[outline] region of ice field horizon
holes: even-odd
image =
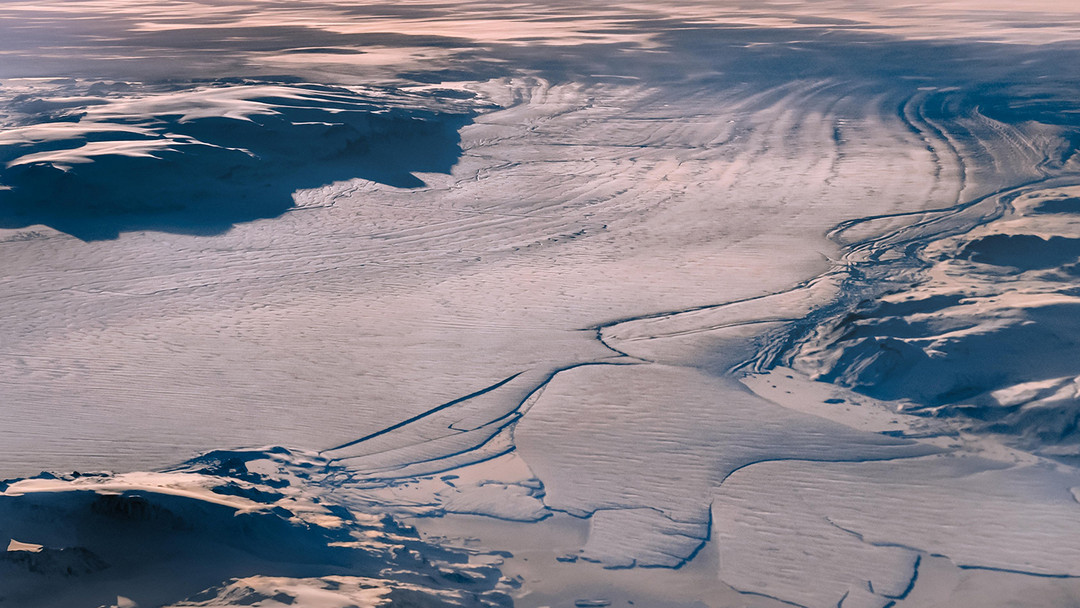
[[[346,607],[1058,607],[1080,605],[1080,8],[1042,0],[904,4],[880,0],[769,2],[682,0],[585,6],[554,0],[506,4],[467,0],[391,4],[334,0],[9,1],[0,13],[0,480],[0,608]]]

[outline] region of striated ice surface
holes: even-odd
[[[903,8],[881,1],[741,4],[692,0],[576,6],[564,2],[400,4],[330,0],[10,2],[0,7],[0,472],[0,565],[0,605],[24,607],[271,606],[642,606],[672,608],[727,606],[1080,606],[1077,322],[1080,207],[1078,9],[1052,0],[950,0]],[[285,445],[299,448],[231,449],[238,445]]]
[[[709,532],[707,521],[677,521],[654,508],[610,508],[595,511],[590,518],[588,541],[582,549],[580,558],[597,562],[609,567],[655,566],[666,567],[678,567],[690,559],[701,547]]]
[[[884,605],[907,594],[915,584],[919,560],[927,555],[944,556],[963,568],[999,569],[1045,576],[1077,576],[1080,562],[1080,505],[1068,495],[1067,484],[1076,477],[1075,469],[1063,473],[1044,466],[1007,467],[999,463],[967,458],[934,457],[875,463],[770,462],[753,465],[730,476],[713,503],[714,530],[721,557],[720,577],[738,589],[767,594],[805,606],[835,605],[850,593],[861,600],[850,605]]]
[[[600,521],[594,521],[586,554],[608,565],[670,565],[689,558],[704,540],[711,496],[732,472],[758,461],[792,459],[821,460],[862,460],[908,457],[936,451],[933,447],[862,431],[777,406],[726,380],[689,369],[656,365],[594,365],[566,371],[552,379],[517,426],[514,433],[516,448],[545,487],[544,503],[551,508],[579,515],[602,513]],[[633,509],[633,515],[623,516],[607,510]],[[668,518],[659,529],[656,523]],[[668,543],[659,543],[666,534]]]

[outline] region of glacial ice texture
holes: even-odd
[[[738,6],[699,1],[593,7],[559,3],[396,5],[327,1],[149,3],[114,0],[94,3],[7,2],[0,6],[0,409],[0,469],[20,479],[2,483],[3,597],[61,607],[82,593],[96,606],[415,603],[454,606],[653,605],[955,606],[1076,604],[1078,520],[1076,320],[1079,69],[1076,9],[1034,0],[1021,7],[953,0],[898,11],[878,2]],[[306,449],[225,450],[235,445],[290,445]],[[42,468],[76,473],[28,478]],[[160,470],[214,449],[176,470]]]

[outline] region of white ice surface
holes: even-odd
[[[864,460],[905,457],[928,453],[935,448],[853,429],[831,421],[787,409],[759,398],[732,381],[684,368],[647,364],[622,366],[608,365],[584,366],[556,375],[516,427],[514,435],[518,451],[545,487],[545,505],[580,516],[603,511],[596,537],[590,535],[587,554],[610,565],[666,565],[688,558],[704,540],[711,498],[729,474],[747,465],[768,460]],[[631,516],[608,515],[607,510],[634,509]],[[623,534],[611,534],[615,521]]]
[[[320,206],[308,204],[275,220],[240,225],[216,238],[132,232],[115,241],[80,242],[44,230],[13,232],[0,245],[6,265],[0,311],[8,320],[0,354],[1,381],[11,422],[3,428],[4,464],[12,474],[45,468],[153,467],[217,445],[285,443],[328,447],[353,440],[484,388],[519,372],[548,370],[612,355],[586,328],[608,321],[778,292],[825,268],[823,231],[842,219],[863,213],[943,204],[930,155],[911,151],[915,141],[878,139],[895,117],[855,127],[829,114],[832,98],[815,95],[820,83],[792,83],[759,100],[733,92],[724,104],[708,89],[670,95],[633,86],[552,86],[540,81],[506,81],[480,87],[494,98],[511,93],[521,101],[504,111],[484,115],[462,132],[465,155],[451,176],[427,175],[429,187],[412,192],[358,181],[319,189]],[[869,150],[823,163],[821,149],[834,149],[833,126],[847,130]],[[909,167],[882,178],[866,172],[876,162]],[[831,185],[809,194],[806,183],[821,183],[836,172]],[[768,152],[783,144],[792,153],[773,160]],[[862,194],[869,188],[880,193],[868,204]],[[783,258],[761,253],[783,247]]]
[[[1078,23],[1072,7],[960,0],[903,8],[875,0],[762,7],[698,1],[592,7],[456,2],[442,7],[353,2],[143,2],[45,3],[16,0],[0,7],[3,142],[16,169],[50,164],[74,171],[192,140],[135,141],[167,114],[178,125],[223,117],[237,121],[268,115],[238,81],[149,99],[126,90],[124,79],[173,79],[300,74],[303,81],[401,85],[414,71],[470,81],[412,86],[421,107],[448,90],[487,112],[461,131],[463,154],[451,172],[416,172],[411,190],[346,176],[303,185],[288,212],[208,237],[125,230],[116,240],[83,242],[49,228],[22,224],[0,233],[0,399],[0,467],[10,476],[50,469],[154,469],[213,447],[276,443],[331,449],[289,469],[334,471],[309,496],[274,497],[278,489],[247,478],[210,497],[185,473],[26,481],[7,488],[6,505],[51,504],[67,528],[12,517],[0,520],[20,542],[45,541],[47,558],[92,577],[101,564],[85,553],[62,551],[95,499],[139,514],[145,503],[114,498],[135,490],[220,534],[187,555],[233,558],[215,542],[245,540],[231,517],[248,508],[289,533],[264,536],[325,558],[343,513],[313,499],[425,515],[483,513],[491,527],[588,516],[581,538],[540,544],[531,570],[519,558],[522,606],[628,601],[646,582],[663,580],[678,591],[656,601],[879,606],[906,592],[916,565],[936,560],[1058,575],[1076,561],[1074,473],[1046,473],[1047,463],[959,460],[986,472],[940,465],[942,459],[867,461],[925,454],[926,447],[882,435],[878,419],[851,430],[845,415],[819,417],[827,404],[755,397],[727,373],[734,365],[771,360],[793,324],[815,325],[878,261],[910,262],[904,239],[937,238],[936,229],[987,222],[986,205],[949,210],[997,191],[1078,169],[1067,127],[1038,122],[1068,116],[1039,106],[1045,92],[1069,100],[1069,47]],[[107,528],[126,536],[133,579],[164,598],[159,581],[208,588],[194,603],[317,601],[336,583],[348,602],[377,601],[360,580],[290,569],[284,581],[269,563],[242,556],[247,570],[189,578],[167,564],[136,523]],[[978,299],[944,315],[946,326],[977,316],[984,328],[950,326],[928,340],[951,345],[1014,324],[1048,297],[1028,292]],[[1011,380],[995,407],[1032,393],[1031,410],[1070,403],[1071,373]],[[601,566],[679,566],[696,551],[720,553],[719,578],[752,594],[739,597],[716,579],[601,571]],[[1073,580],[980,570],[967,601],[1014,581],[1044,604]],[[352,551],[379,537],[372,562],[438,551],[378,520]],[[121,606],[137,595],[104,583],[95,598]],[[1049,236],[1060,226],[1041,220],[1000,230]],[[980,439],[938,437],[926,444],[963,451]],[[364,87],[365,94],[393,106],[404,92]],[[269,454],[248,471],[271,476],[280,464]],[[915,270],[901,264],[891,284],[906,288]],[[451,568],[451,578],[470,581],[475,569]],[[423,563],[407,574],[440,578]],[[17,130],[26,121],[67,123]],[[56,604],[82,591],[65,585]],[[953,430],[912,423],[900,430]]]
[[[917,558],[927,555],[943,555],[959,566],[1024,572],[1044,576],[1080,575],[1080,505],[1067,494],[1068,480],[1077,478],[1075,470],[1061,473],[1044,466],[1012,467],[973,458],[938,457],[871,463],[770,462],[753,465],[735,473],[725,483],[713,502],[714,531],[721,556],[720,577],[736,588],[766,594],[807,606],[836,605],[848,591],[862,595],[868,590],[879,597],[865,605],[884,605],[892,598],[905,595],[916,574]]]

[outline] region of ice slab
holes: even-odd
[[[597,510],[589,519],[589,537],[580,554],[580,558],[598,562],[612,568],[629,567],[639,565],[675,568],[685,563],[703,546],[709,536],[709,522],[682,522],[671,519],[658,510],[646,508]]]
[[[754,462],[787,459],[830,460],[863,460],[907,457],[935,452],[936,448],[882,435],[859,431],[824,419],[783,408],[757,397],[732,379],[711,376],[697,370],[646,364],[629,366],[593,365],[561,372],[546,385],[513,432],[518,451],[545,488],[545,505],[580,516],[604,512],[603,521],[620,521],[629,537],[656,539],[653,523],[671,531],[669,555],[659,556],[653,540],[632,550],[625,541],[600,532],[611,546],[600,550],[601,538],[590,538],[591,555],[613,558],[612,565],[623,565],[634,560],[640,565],[666,564],[689,557],[699,543],[687,543],[685,527],[707,523],[712,494],[730,473]],[[633,518],[613,514],[621,509],[651,509],[672,521],[664,522],[642,510]]]
[[[1080,572],[1080,506],[1070,498],[1068,488],[1076,480],[1076,471],[1060,472],[1046,466],[1014,466],[968,457],[934,456],[925,458],[856,463],[769,462],[752,465],[732,474],[720,489],[713,504],[714,530],[721,555],[720,578],[739,589],[765,594],[804,606],[837,605],[848,593],[862,595],[867,605],[883,605],[907,594],[916,576],[919,556],[943,555],[962,567],[1021,572],[1039,576],[1077,576]]]

